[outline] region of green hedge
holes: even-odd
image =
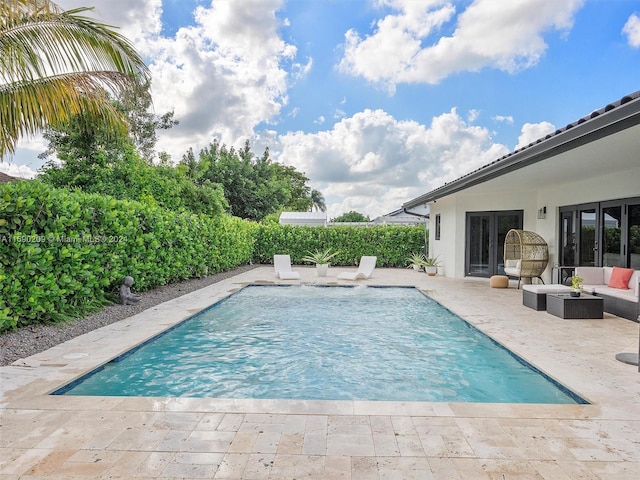
[[[251,261],[270,264],[275,253],[290,253],[293,263],[302,263],[301,259],[309,251],[330,247],[341,252],[331,261],[335,265],[357,265],[362,255],[377,255],[379,267],[405,267],[410,253],[422,250],[425,240],[424,227],[295,227],[276,224],[258,224],[225,215],[210,217],[201,215],[168,211],[154,205],[50,187],[39,181],[0,184],[0,331],[36,323],[51,322],[81,316],[117,299],[118,288],[124,276],[131,275],[135,280],[134,290],[142,291],[173,282],[228,270]]]
[[[377,255],[377,267],[405,267],[412,252],[422,252],[429,239],[425,237],[424,227],[390,226],[358,227],[349,226],[315,227],[281,225],[277,224],[262,224],[258,229],[254,257],[257,262],[270,264],[275,254],[289,253],[293,264],[302,264],[302,258],[309,251],[330,248],[341,252],[331,260],[331,264],[346,266],[357,265],[362,255]]]
[[[36,181],[4,184],[0,186],[0,331],[38,322],[54,321],[81,315],[117,298],[116,293],[124,275],[134,276],[136,290],[140,291],[184,279],[227,270],[251,261],[257,225],[232,217],[225,216],[207,217],[200,215],[171,212],[144,203],[116,200],[111,197],[55,189]]]

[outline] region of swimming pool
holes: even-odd
[[[529,403],[588,403],[553,381],[415,288],[373,287],[249,286],[54,393],[72,395],[355,400]]]

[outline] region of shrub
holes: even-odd
[[[310,251],[323,250],[330,247],[334,250],[338,250],[339,254],[332,259],[331,263],[335,265],[358,265],[361,255],[374,255],[378,258],[377,265],[381,267],[393,267],[402,268],[406,266],[406,260],[413,251],[422,251],[425,240],[424,227],[390,226],[357,227],[353,226],[312,227],[271,224],[260,224],[258,229],[254,254],[254,260],[259,263],[271,263],[275,254],[288,253],[293,263],[301,264],[305,255]]]
[[[295,227],[272,223],[258,224],[225,215],[207,216],[200,214],[165,210],[156,205],[129,200],[117,200],[112,197],[54,188],[39,181],[0,184],[0,331],[36,323],[52,322],[81,316],[117,299],[117,290],[126,274],[135,278],[135,290],[141,291],[186,279],[229,270],[253,259],[260,263],[271,263],[275,253],[290,253],[293,263],[303,263],[302,258],[310,251],[329,248],[340,252],[331,260],[334,265],[357,265],[362,255],[376,255],[380,267],[404,267],[411,252],[421,250],[425,241],[423,227],[380,226],[376,227]]]
[[[227,215],[208,216],[168,211],[153,205],[92,194],[55,189],[37,181],[4,184],[0,188],[0,314],[0,331],[37,322],[49,322],[77,316],[95,309],[113,299],[123,277],[129,275],[134,276],[136,289],[141,291],[175,281],[227,270],[251,260],[256,225]]]

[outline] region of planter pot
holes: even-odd
[[[581,295],[581,291],[579,290],[571,290],[570,292],[570,296],[573,297],[580,297]]]
[[[412,265],[412,268],[416,271],[420,271],[422,267],[419,265]]]
[[[435,276],[437,273],[437,267],[433,266],[426,266],[425,269],[426,273],[430,276]]]
[[[329,266],[328,262],[327,264],[316,264],[317,275],[320,277],[324,277],[327,276]]]

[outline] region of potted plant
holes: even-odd
[[[430,276],[434,276],[437,274],[437,270],[441,265],[439,261],[437,256],[435,257],[426,257],[423,263],[426,273]]]
[[[409,266],[410,267],[417,271],[419,271],[424,267],[424,263],[425,259],[424,254],[415,252],[417,253],[412,253],[410,257],[408,258]]]
[[[581,276],[577,275],[572,276],[571,290],[570,295],[573,297],[580,297],[581,293],[583,289],[582,284],[581,284],[584,280]]]
[[[337,251],[332,253],[330,248],[324,250],[317,250],[313,252],[308,251],[306,256],[302,257],[302,261],[311,262],[316,264],[317,276],[326,276],[328,271],[329,265],[329,260],[335,256],[340,252]]]

